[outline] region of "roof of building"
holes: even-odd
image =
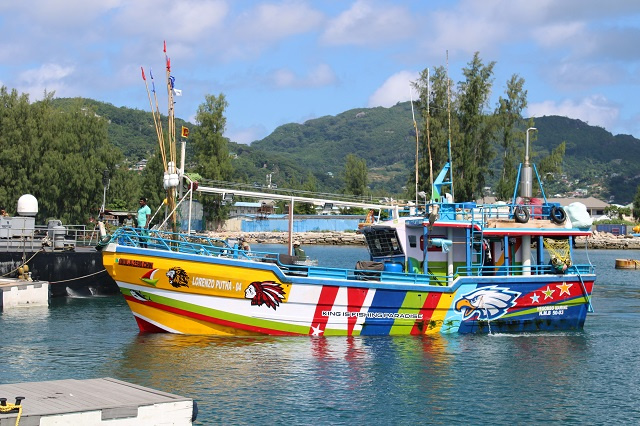
[[[575,197],[563,197],[561,198],[547,198],[548,202],[553,203],[559,203],[562,207],[567,206],[575,202],[583,203],[587,208],[601,208],[603,209],[610,205],[606,202],[601,200],[594,197],[579,198]]]
[[[235,202],[234,205],[236,207],[248,207],[259,208],[261,207],[261,203],[257,202]]]

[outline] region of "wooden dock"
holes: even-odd
[[[49,425],[101,425],[105,424],[122,426],[137,425],[191,425],[197,413],[197,405],[192,399],[140,386],[111,378],[99,378],[97,379],[77,380],[73,379],[42,382],[7,384],[0,385],[0,398],[7,398],[7,403],[14,404],[16,397],[24,397],[19,425],[24,426]],[[0,426],[15,426],[18,413],[0,413]]]
[[[2,278],[0,281],[0,310],[8,308],[27,306],[49,306],[49,283],[45,281],[29,281],[12,278]]]

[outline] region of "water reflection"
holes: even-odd
[[[0,328],[3,333],[1,382],[14,382],[109,376],[196,399],[200,407],[199,424],[364,424],[485,423],[508,424],[529,421],[534,423],[557,422],[627,423],[640,415],[640,386],[640,355],[638,323],[640,316],[640,273],[621,275],[613,268],[616,257],[629,257],[629,253],[598,253],[599,275],[594,297],[595,314],[589,314],[584,332],[475,336],[442,335],[418,337],[215,337],[139,333],[132,315],[121,296],[109,298],[58,298],[49,307],[8,310],[0,313]]]

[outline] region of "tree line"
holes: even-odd
[[[103,174],[109,178],[107,208],[117,210],[136,210],[140,196],[148,197],[152,209],[162,206],[164,195],[162,179],[163,166],[157,152],[149,156],[146,168],[142,171],[131,170],[123,152],[109,142],[109,121],[81,102],[66,104],[64,109],[55,108],[52,93],[45,94],[43,101],[30,103],[27,95],[2,87],[0,92],[0,202],[12,213],[21,194],[30,193],[39,200],[39,221],[57,217],[67,223],[87,223],[97,216],[103,201]],[[506,84],[506,90],[492,110],[489,105],[495,62],[484,63],[477,52],[462,71],[464,80],[455,84],[449,79],[447,69],[442,65],[423,71],[414,85],[420,96],[414,103],[418,111],[418,190],[431,194],[430,175],[449,160],[449,147],[451,152],[455,200],[462,201],[479,198],[489,177],[497,173],[496,197],[506,201],[512,196],[516,175],[516,166],[522,156],[527,128],[536,126],[533,120],[523,118],[522,113],[527,105],[527,92],[524,88],[524,80],[515,73]],[[248,157],[234,163],[229,153],[230,142],[225,136],[227,101],[223,93],[216,95],[206,95],[196,114],[196,123],[190,134],[190,154],[186,169],[209,179],[250,183],[256,176],[249,175],[244,167]],[[340,191],[346,194],[370,196],[367,161],[359,155],[349,153],[344,159],[344,170],[340,177]],[[320,179],[326,179],[326,174],[301,173],[275,154],[274,174],[278,172],[288,188],[317,192]],[[538,170],[544,179],[551,179],[561,170],[565,149],[564,142],[538,162]],[[228,207],[219,195],[201,196],[206,218],[214,227],[227,217]],[[415,175],[412,171],[406,178],[406,199],[415,199]],[[296,213],[312,213],[311,206],[295,205]],[[257,163],[266,161],[257,157],[248,160]],[[640,202],[640,190],[634,201]],[[533,131],[531,142],[536,139]],[[498,163],[498,170],[491,167]]]

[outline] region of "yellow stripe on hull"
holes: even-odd
[[[172,312],[168,312],[155,307],[143,304],[133,301],[127,301],[130,308],[135,315],[141,318],[157,325],[162,328],[167,328],[176,333],[191,334],[229,336],[234,335],[255,335],[256,333],[245,331],[240,329],[213,323]]]
[[[443,293],[440,298],[428,325],[425,329],[424,334],[436,334],[441,332],[441,329],[444,323],[444,320],[448,311],[451,307],[455,293]]]

